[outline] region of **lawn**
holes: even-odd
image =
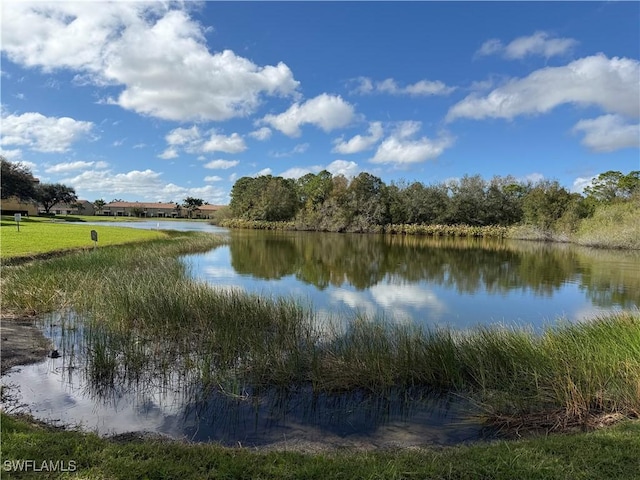
[[[13,217],[3,216],[0,225],[0,257],[4,260],[17,257],[26,257],[35,256],[52,252],[94,247],[94,243],[91,239],[91,230],[95,230],[98,234],[97,247],[158,239],[167,237],[165,233],[157,231],[108,226],[94,226],[84,225],[80,222],[74,222],[52,221],[48,218],[23,218],[19,226],[19,232]]]

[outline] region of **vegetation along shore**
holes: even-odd
[[[417,182],[400,182],[387,185],[379,178],[364,171],[351,180],[323,171],[316,174],[310,173],[296,180],[270,176],[244,177],[237,180],[232,190],[229,208],[216,212],[213,223],[226,227],[280,230],[307,230],[337,232],[360,232],[464,237],[479,236],[534,240],[572,242],[587,246],[640,249],[640,170],[627,173],[608,171],[597,176],[583,194],[570,192],[555,181],[543,180],[536,182],[520,181],[512,177],[495,177],[488,181],[477,175],[446,183],[427,185]]]

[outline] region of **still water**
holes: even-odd
[[[424,326],[445,325],[463,329],[478,324],[501,323],[539,328],[560,318],[577,322],[602,313],[640,306],[640,252],[597,250],[566,245],[475,239],[441,239],[401,236],[323,234],[298,232],[230,231],[197,222],[135,222],[127,227],[201,230],[225,235],[227,243],[209,252],[184,258],[190,274],[219,288],[235,288],[271,296],[293,296],[309,304],[322,316],[353,318],[355,311],[395,322],[413,322]],[[57,314],[43,320],[43,330],[59,350],[62,357],[14,370],[3,378],[3,383],[18,386],[18,400],[38,418],[76,425],[104,434],[145,430],[197,441],[214,441],[229,445],[265,445],[316,442],[338,446],[380,446],[457,443],[480,438],[485,434],[480,423],[470,420],[471,406],[458,399],[435,397],[427,392],[387,392],[384,396],[362,393],[315,395],[308,391],[232,391],[223,386],[207,390],[185,369],[177,368],[102,381],[91,375],[88,351],[95,348],[83,322],[71,314]]]
[[[238,230],[229,232],[229,243],[206,253],[185,258],[192,275],[219,287],[236,288],[268,295],[293,296],[313,305],[321,313],[351,316],[357,312],[401,322],[412,322],[427,326],[439,324],[462,328],[491,323],[539,327],[563,319],[576,321],[617,310],[640,305],[640,253],[590,249],[567,245],[485,239],[426,238],[422,237]]]

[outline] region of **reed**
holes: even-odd
[[[176,377],[186,386],[195,383],[204,389],[218,388],[237,395],[246,390],[270,386],[311,387],[318,392],[362,389],[375,392],[417,387],[471,397],[482,406],[484,414],[495,422],[511,423],[546,417],[545,429],[560,425],[583,424],[600,415],[615,413],[631,417],[640,415],[640,311],[625,312],[583,323],[559,323],[540,332],[502,327],[482,327],[463,332],[445,328],[426,329],[358,315],[339,324],[333,321],[328,330],[310,307],[292,298],[271,298],[211,286],[191,279],[179,255],[209,249],[221,244],[223,239],[204,234],[171,233],[170,239],[144,244],[100,249],[20,266],[3,267],[2,310],[39,312],[71,310],[80,316],[89,372],[97,390],[121,388],[117,385],[160,380],[167,382]]]

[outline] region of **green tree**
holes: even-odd
[[[58,184],[40,184],[37,188],[37,200],[41,203],[44,208],[46,213],[49,214],[51,208],[58,203],[71,204],[77,201],[77,196],[74,189],[63,184],[56,183]]]
[[[37,182],[28,168],[20,163],[13,163],[0,156],[1,169],[0,176],[1,185],[0,189],[1,199],[6,199],[12,197],[16,197],[23,201],[33,200],[37,198],[36,186]]]
[[[465,175],[460,181],[451,184],[452,197],[449,203],[448,218],[448,223],[456,224],[477,225],[482,225],[486,224],[487,213],[486,208],[486,182],[478,175],[471,176]]]
[[[347,215],[350,220],[350,230],[358,232],[361,231],[368,231],[372,227],[385,225],[388,221],[388,204],[386,192],[386,186],[383,181],[379,178],[366,172],[362,172],[352,180],[348,187],[345,207]]]
[[[201,199],[188,196],[183,201],[183,206],[187,211],[188,218],[192,218],[193,214],[198,208],[204,204],[204,201]]]
[[[570,203],[572,199],[572,195],[556,181],[543,180],[537,183],[526,195],[523,200],[523,213],[525,222],[539,227],[545,230],[550,230],[556,221],[562,217]]]
[[[102,199],[98,199],[93,202],[93,204],[97,214],[101,214],[103,209],[106,204],[106,202]]]
[[[584,193],[591,202],[596,203],[609,203],[630,198],[636,191],[640,190],[640,171],[633,171],[626,175],[618,171],[611,170],[600,174],[593,180],[591,185],[585,188]]]

